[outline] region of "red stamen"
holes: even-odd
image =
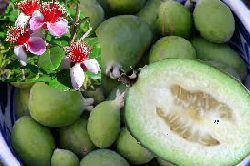
[[[59,4],[58,2],[44,2],[43,4],[42,2],[41,12],[43,15],[46,22],[50,22],[53,23],[57,21],[65,12],[65,11],[64,7]]]
[[[35,10],[39,10],[40,6],[40,0],[25,0],[16,4],[18,5],[17,6],[19,9],[20,10],[24,13],[29,16],[33,16],[32,15]]]
[[[67,51],[68,51],[68,55],[71,61],[72,62],[76,63],[80,63],[89,58],[90,50],[90,49],[85,42],[75,42],[77,43],[72,43],[70,47],[69,47]]]
[[[10,27],[9,31],[8,31],[6,40],[10,42],[15,43],[18,45],[22,45],[26,43],[27,43],[28,39],[29,41],[30,35],[29,29],[25,29],[21,27]]]

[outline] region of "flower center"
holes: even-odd
[[[64,14],[65,10],[58,2],[44,2],[42,5],[41,9],[41,13],[42,13],[46,22],[49,22],[54,23]]]
[[[29,41],[30,35],[29,30],[27,29],[25,29],[21,27],[10,27],[10,31],[9,29],[6,40],[10,42],[15,43],[18,45],[22,45],[26,43],[27,43],[28,39]]]
[[[68,55],[71,61],[72,62],[76,63],[80,63],[89,58],[90,50],[86,43],[84,42],[79,42],[75,43],[72,43],[70,47],[67,51],[68,51]]]
[[[32,15],[34,11],[39,9],[40,7],[40,0],[24,0],[24,1],[17,3],[17,6],[19,9],[20,10],[24,13],[29,16],[33,16]]]

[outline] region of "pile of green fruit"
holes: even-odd
[[[63,92],[52,88],[43,83],[37,83],[33,85],[15,84],[15,86],[20,88],[16,98],[18,119],[13,127],[11,136],[13,147],[26,166],[126,166],[130,165],[167,166],[177,165],[184,166],[227,166],[236,165],[250,154],[250,92],[240,83],[246,79],[247,71],[247,66],[245,62],[236,51],[229,47],[227,43],[231,38],[235,30],[235,23],[233,15],[229,8],[219,0],[203,0],[197,1],[194,11],[173,0],[88,0],[81,2],[81,8],[90,19],[98,37],[102,51],[101,71],[102,75],[102,86],[96,89],[83,92],[77,91]],[[136,80],[130,74],[139,68],[139,73]],[[126,81],[120,78],[126,75]],[[124,82],[129,82],[129,86]]]

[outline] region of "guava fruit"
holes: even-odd
[[[193,13],[194,21],[196,29],[200,32],[201,36],[210,41],[218,43],[223,43],[229,41],[233,34],[235,29],[235,21],[232,13],[229,7],[225,4],[219,0],[200,0],[196,5],[195,9]]]
[[[96,0],[80,0],[80,9],[82,13],[83,13],[85,17],[89,17],[90,21],[90,24],[94,31],[97,27],[98,27],[101,22],[104,21],[104,11],[102,7],[100,5]]]
[[[120,112],[121,102],[119,98],[116,99],[111,101],[105,101],[96,106],[91,112],[90,115],[88,122],[87,129],[88,132],[91,140],[94,144],[96,146],[102,148],[110,147],[116,140],[118,138],[120,130]]]
[[[59,146],[60,148],[69,149],[80,157],[83,157],[89,153],[95,147],[91,140],[87,131],[87,125],[88,121],[86,117],[82,117],[74,123],[72,125],[60,128],[59,129],[58,140],[59,138]]]
[[[141,57],[150,45],[152,37],[152,33],[147,23],[146,23],[140,18],[136,16],[128,15],[122,15],[120,16],[113,17],[101,23],[101,25],[97,28],[96,32],[99,40],[102,51],[102,56],[101,65],[102,73],[107,75],[114,79],[119,78],[121,70],[126,73],[132,69],[137,64]]]
[[[246,77],[247,73],[247,66],[243,59],[241,59],[240,55],[235,50],[231,49],[228,45],[224,44],[219,44],[210,42],[200,37],[195,37],[191,39],[191,42],[196,51],[196,54],[197,58],[203,60],[207,61],[208,60],[215,61],[219,63],[225,64],[225,65],[230,67],[235,70],[239,73],[242,80]]]
[[[58,149],[57,147],[53,153],[51,160],[51,166],[79,166],[79,160],[76,155],[72,152],[68,150],[62,149]]]
[[[158,29],[160,32],[162,36],[165,36],[170,35],[179,36],[188,39],[190,36],[192,31],[193,23],[191,12],[185,7],[178,2],[172,0],[168,0],[166,1],[161,3],[158,15],[159,16],[158,21]]]
[[[117,150],[119,153],[120,154],[133,164],[140,165],[138,164],[143,164],[147,163],[154,158],[154,156],[151,152],[140,145],[135,138],[131,136],[129,131],[125,127],[121,129],[121,132],[119,137],[117,141]]]
[[[52,127],[60,127],[69,125],[73,123],[79,118],[82,113],[84,109],[84,104],[83,100],[84,100],[80,92],[78,91],[61,91],[57,89],[50,87],[44,83],[37,83],[32,87],[30,92],[29,107],[31,117],[38,121],[40,123],[45,126]]]
[[[13,129],[12,127],[11,135],[11,139],[12,145],[13,147],[24,163],[25,165],[30,166],[46,166],[50,165],[50,160],[54,150],[56,146],[55,147],[55,142],[53,137],[49,129],[41,125],[34,120],[28,116],[23,116],[15,122]]]
[[[115,13],[118,14],[136,14],[145,4],[146,0],[107,0],[107,4],[108,4],[110,10]]]
[[[125,116],[127,127],[130,131],[131,135],[137,139],[142,145],[151,151],[156,155],[163,159],[182,166],[200,165],[204,166],[219,165],[236,165],[250,153],[250,120],[250,95],[248,90],[238,81],[217,69],[196,60],[184,59],[168,59],[153,63],[142,69],[136,83],[128,91],[125,103]]]
[[[235,78],[236,79],[241,81],[241,79],[239,73],[236,72],[238,71],[234,71],[236,70],[222,63],[215,61],[211,61],[207,60],[209,61],[202,61],[205,63],[216,68],[229,75]]]
[[[154,35],[158,35],[157,23],[158,15],[159,10],[161,2],[160,0],[148,0],[145,5],[136,15],[144,20],[149,25],[151,29],[154,33]]]
[[[80,165],[81,166],[129,166],[129,163],[122,157],[117,153],[114,151],[107,149],[97,149],[99,150],[95,150],[90,153],[85,157],[81,160]]]
[[[196,57],[196,52],[191,43],[187,40],[183,38],[176,36],[168,36],[162,38],[155,43],[150,50],[149,61],[151,63],[165,59],[170,58],[189,59],[195,59]]]
[[[23,88],[18,90],[16,96],[15,95],[16,103],[16,114],[18,118],[23,117],[21,116],[26,116],[30,115],[28,106],[29,104],[30,89],[28,88]]]

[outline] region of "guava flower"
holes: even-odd
[[[40,7],[40,0],[26,0],[22,1],[16,4],[19,10],[21,10],[21,12],[16,21],[15,24],[17,26],[25,27],[27,24],[29,20],[35,11],[38,11]]]
[[[31,19],[30,20],[30,29],[33,30],[33,31],[41,28],[48,29],[52,36],[60,37],[63,35],[68,32],[68,22],[67,20],[63,18],[65,11],[64,7],[62,6],[57,2],[43,2],[39,12],[38,10],[34,12]]]
[[[72,67],[70,69],[70,74],[72,86],[76,89],[78,89],[83,85],[85,77],[85,71],[87,70],[95,74],[97,74],[100,70],[99,64],[97,60],[95,59],[89,59],[90,52],[91,52],[89,48],[85,42],[79,41],[80,42],[72,43],[70,47],[66,50],[68,54],[66,58],[70,62]]]
[[[9,31],[8,31],[6,40],[10,42],[15,44],[14,48],[14,52],[19,60],[21,64],[21,65],[26,66],[27,64],[27,55],[26,51],[28,51],[34,54],[38,55],[42,55],[46,50],[46,45],[45,41],[41,38],[31,34],[29,29],[25,28],[18,26],[20,27],[10,27]]]

